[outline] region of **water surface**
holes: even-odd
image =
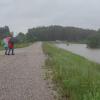
[[[62,44],[56,44],[57,47],[62,48],[66,50],[71,51],[73,53],[77,54],[86,58],[90,60],[95,62],[100,63],[100,49],[93,49],[87,48],[86,44],[68,44],[70,45]]]

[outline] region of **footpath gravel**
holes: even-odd
[[[50,89],[46,83],[47,83],[43,76],[43,71],[42,67],[44,63],[45,59],[45,57],[42,51],[42,43],[40,42],[36,42],[38,43],[35,43],[31,46],[24,48],[20,49],[16,49],[15,51],[16,55],[12,56],[13,55],[7,56],[3,55],[3,52],[0,53],[0,100],[54,100]]]

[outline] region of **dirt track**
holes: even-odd
[[[43,75],[42,65],[43,65],[45,58],[42,51],[41,44],[43,43],[38,42],[29,47],[21,49],[18,49],[15,51],[16,55],[14,56],[4,56],[1,52],[0,57],[0,100],[53,100],[53,96],[52,96],[50,91],[42,75]]]

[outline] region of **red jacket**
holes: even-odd
[[[9,41],[8,46],[10,49],[14,48],[14,44],[10,42]]]

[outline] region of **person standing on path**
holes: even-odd
[[[3,46],[5,50],[5,55],[8,55],[8,51],[9,47],[8,49],[8,43],[11,37],[7,37],[3,39],[1,43]]]
[[[13,56],[14,54],[15,56],[14,52],[14,41],[13,36],[13,32],[9,33],[11,34],[11,37],[8,43],[8,49],[9,47],[8,54],[9,56],[11,51]]]
[[[4,46],[5,51],[5,55],[9,54],[8,53],[8,44],[3,41],[2,42],[1,44]]]

